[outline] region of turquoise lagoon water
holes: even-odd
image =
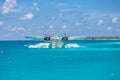
[[[75,44],[77,44],[85,47],[73,48],[30,48],[27,46],[41,43],[38,41],[0,41],[0,51],[4,51],[4,53],[0,53],[0,80],[120,80],[120,41],[108,41],[106,40],[98,41],[93,40],[95,41],[90,40],[92,41],[73,41],[65,42],[66,44],[70,43]]]

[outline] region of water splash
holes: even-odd
[[[65,48],[75,48],[86,47],[84,46],[80,46],[79,44],[73,43],[69,43],[71,44],[67,44],[66,43]]]
[[[51,44],[49,43],[40,43],[38,44],[33,45],[29,45],[26,47],[31,48],[56,48],[54,47],[55,46],[51,47]],[[67,44],[63,45],[64,46],[59,48],[81,48],[86,46],[80,46],[79,44],[75,43],[71,43]]]
[[[29,44],[28,48],[49,48],[50,43],[38,43],[40,44],[30,45]]]

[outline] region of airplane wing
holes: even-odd
[[[44,40],[44,37],[40,36],[27,35],[26,34],[25,38],[36,40]]]
[[[44,37],[40,36],[27,35],[26,34],[25,38],[35,40],[44,40]],[[85,36],[75,36],[71,37],[68,37],[68,40],[86,40],[87,37]],[[52,41],[53,38],[53,40],[56,39],[60,39],[61,41],[62,37],[50,37]]]
[[[68,40],[86,40],[87,37],[85,36],[75,36],[71,37],[68,37]]]

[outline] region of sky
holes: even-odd
[[[116,36],[114,37],[119,36],[120,38],[120,4],[120,0],[0,0],[0,40],[22,40],[26,39],[23,37],[26,35],[31,35],[44,36],[44,34],[46,34],[50,35],[54,33],[55,34],[62,36],[66,33],[69,36]]]

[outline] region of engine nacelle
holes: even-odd
[[[49,41],[50,39],[50,37],[45,37],[44,40]]]
[[[69,37],[66,36],[62,37],[62,40],[68,40],[68,38]]]

